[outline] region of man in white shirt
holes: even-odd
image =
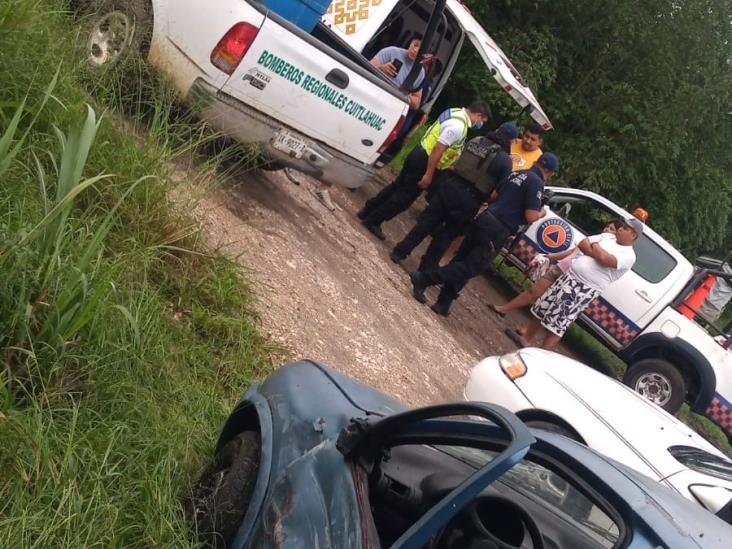
[[[644,224],[636,218],[629,218],[617,231],[615,238],[609,238],[605,235],[596,235],[586,238],[577,245],[583,255],[575,259],[569,271],[560,277],[534,304],[531,309],[533,317],[525,329],[523,336],[512,330],[506,330],[506,335],[521,347],[530,346],[534,338],[541,332],[545,334],[542,347],[548,350],[554,350],[567,329],[589,304],[609,286],[631,269],[636,259],[633,244],[642,233]]]

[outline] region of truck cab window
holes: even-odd
[[[676,267],[677,261],[646,235],[644,234],[638,239],[634,245],[634,249],[636,254],[636,262],[632,269],[637,274],[648,282],[657,283],[661,281]]]
[[[602,205],[595,202],[584,197],[579,197],[563,195],[556,195],[549,199],[548,204],[552,211],[560,215],[568,221],[580,231],[586,235],[599,234],[610,220],[617,218],[619,216]]]
[[[552,211],[563,217],[585,235],[599,234],[608,222],[622,216],[603,205],[585,197],[558,194],[549,199],[548,204]],[[644,233],[634,244],[637,259],[632,271],[648,282],[655,284],[663,280],[676,266],[676,260]]]

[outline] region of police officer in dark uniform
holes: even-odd
[[[434,180],[438,179],[441,172],[451,166],[460,157],[470,128],[479,129],[490,116],[490,110],[487,104],[481,101],[475,101],[467,108],[446,109],[427,131],[419,145],[408,155],[401,171],[395,180],[366,202],[357,215],[367,229],[381,240],[386,238],[381,227],[382,223],[389,220],[408,209],[424,190],[428,189]]]
[[[495,132],[489,132],[486,136],[475,138],[467,143],[466,149],[451,170],[446,170],[429,197],[429,204],[420,215],[415,225],[402,241],[395,246],[390,255],[391,260],[398,263],[407,257],[428,235],[432,235],[431,243],[421,260],[418,270],[424,271],[438,266],[439,261],[456,237],[463,235],[478,211],[481,203],[486,202],[496,185],[510,175],[512,170],[512,161],[510,157],[511,141],[518,136],[518,128],[513,122],[503,123]],[[474,167],[476,157],[480,163],[481,184],[477,184],[469,170]],[[460,169],[464,162],[469,165],[465,170]],[[483,158],[478,157],[482,152]]]
[[[547,214],[542,205],[542,196],[544,185],[559,168],[559,159],[553,154],[548,152],[543,154],[531,169],[512,173],[509,178],[501,183],[494,194],[494,199],[488,209],[476,218],[469,228],[464,242],[451,262],[446,266],[416,272],[411,275],[414,298],[423,303],[426,302],[425,290],[431,285],[441,285],[442,289],[436,302],[431,309],[438,314],[448,317],[451,304],[468,281],[482,272],[487,268],[510,234],[516,233],[521,225],[536,221]]]

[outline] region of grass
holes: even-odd
[[[252,293],[232,260],[207,253],[194,222],[175,210],[169,202],[169,165],[218,141],[179,113],[171,93],[133,62],[119,75],[90,76],[77,60],[74,45],[76,28],[60,0],[0,0],[0,71],[4,78],[0,99],[0,239],[0,314],[3,374],[0,389],[0,541],[1,547],[195,547],[180,504],[211,452],[216,434],[228,411],[249,384],[268,372],[275,350],[257,334]],[[251,152],[224,147],[210,163],[230,155],[249,162]]]
[[[428,124],[423,124],[415,129],[410,137],[402,148],[389,164],[390,167],[394,173],[399,173],[402,169],[406,158],[416,145],[417,146],[420,142],[429,126]]]

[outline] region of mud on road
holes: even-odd
[[[388,239],[383,243],[363,228],[355,214],[366,199],[376,193],[386,182],[377,180],[353,192],[336,186],[330,192],[339,209],[331,213],[311,194],[316,182],[301,173],[291,172],[300,185],[294,184],[284,171],[272,172],[251,171],[228,179],[197,202],[193,213],[202,225],[207,243],[214,248],[236,257],[256,287],[262,332],[281,345],[292,359],[314,358],[388,393],[408,404],[419,405],[460,398],[468,369],[486,356],[508,352],[516,347],[503,333],[506,326],[517,326],[524,317],[517,315],[503,320],[487,308],[487,302],[504,302],[507,296],[498,292],[485,276],[470,281],[448,318],[438,316],[412,298],[408,273],[415,269],[426,242],[400,266],[389,261],[389,250],[412,226],[420,209],[418,205],[383,226]],[[437,295],[434,287],[427,292],[431,304]]]

